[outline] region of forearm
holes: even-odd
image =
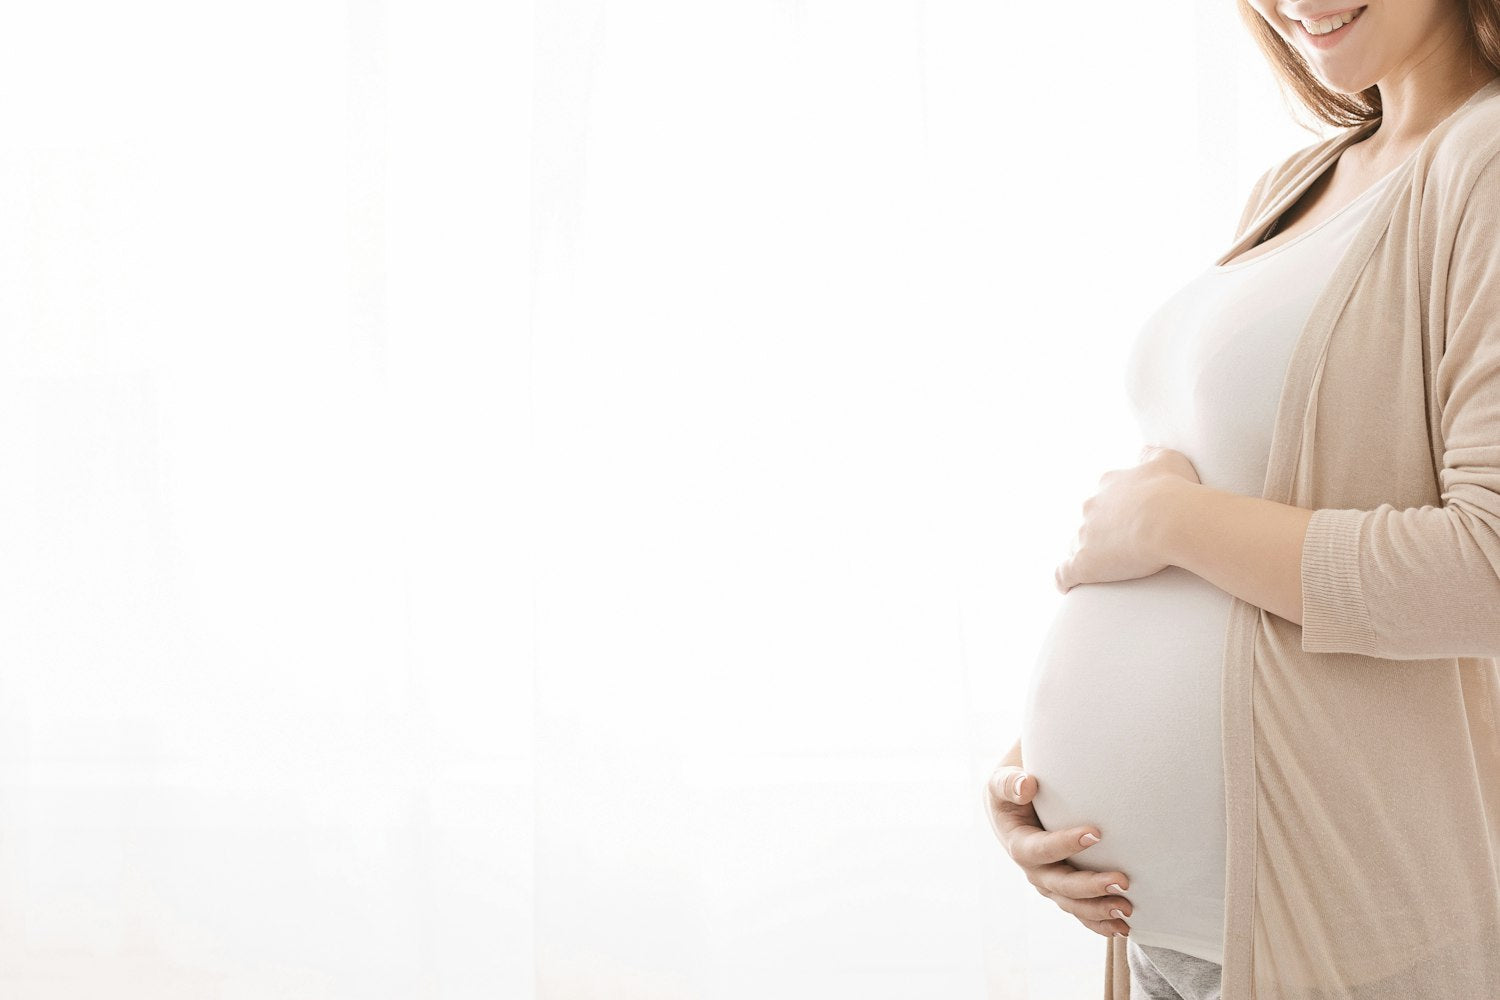
[[[1183,479],[1169,479],[1163,485],[1155,518],[1157,555],[1165,562],[1186,569],[1229,594],[1301,626],[1302,619],[1301,552],[1312,510],[1254,497],[1222,491]]]

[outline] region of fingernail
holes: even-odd
[[[1084,846],[1091,846],[1096,843],[1100,842],[1100,838],[1090,833],[1085,833],[1080,839],[1081,844]]]
[[[1106,887],[1110,892],[1123,895],[1126,891],[1117,883],[1113,883]]]
[[[1013,794],[1018,797],[1021,793],[1021,789],[1022,783],[1028,775],[1023,771],[1018,774],[1015,783],[1014,792]]]
[[[1112,917],[1119,919],[1124,919],[1127,917],[1120,908],[1115,908],[1110,911]]]
[[[1120,938],[1124,938],[1127,936],[1123,933],[1119,932],[1114,932],[1114,937]]]

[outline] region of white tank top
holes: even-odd
[[[1082,869],[1123,872],[1129,879],[1131,937],[1138,943],[1169,948],[1222,964],[1226,831],[1221,732],[1221,667],[1231,597],[1199,577],[1175,565],[1146,578],[1076,586],[1063,598],[1030,676],[1021,734],[1024,766],[1038,777],[1037,815],[1046,829],[1097,823],[1103,840],[1069,860]],[[1209,267],[1167,300],[1139,329],[1129,357],[1124,383],[1142,441],[1183,451],[1207,486],[1259,497],[1266,471],[1275,416],[1290,355],[1316,299],[1392,171],[1328,219],[1268,251],[1254,246],[1246,259]]]

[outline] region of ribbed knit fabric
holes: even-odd
[[[1304,541],[1302,557],[1302,648],[1306,651],[1346,651],[1373,653],[1375,649],[1374,631],[1361,589],[1359,555],[1359,532],[1366,512],[1358,510],[1320,509],[1312,512]]]

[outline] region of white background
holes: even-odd
[[[1296,125],[1230,2],[1035,8],[960,0],[638,0],[6,4],[0,27],[0,993],[9,998],[483,998],[732,1000],[852,997],[1096,1000],[1105,942],[1032,890],[992,836],[981,808],[982,781],[1019,733],[1019,695],[1057,595],[1050,582],[1100,472],[1132,462],[1139,443],[1123,407],[1122,364],[1132,333],[1157,304],[1225,248],[1259,171],[1320,134]]]

